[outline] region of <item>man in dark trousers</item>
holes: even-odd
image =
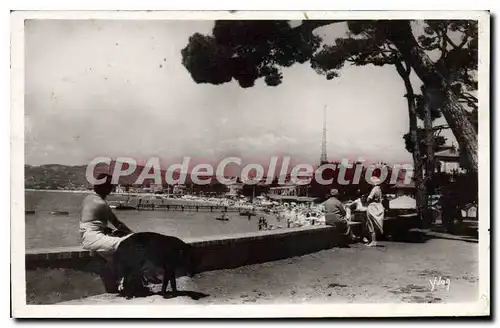
[[[385,211],[389,211],[390,207],[390,202],[387,196],[384,195],[384,197],[382,201],[382,204],[385,210]]]
[[[455,226],[455,219],[461,220],[461,210],[460,212],[457,196],[452,189],[448,187],[444,191],[442,196],[439,201],[442,209],[441,215],[442,225],[445,230],[449,233],[453,233]]]

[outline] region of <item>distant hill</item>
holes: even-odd
[[[69,166],[57,164],[48,164],[46,165],[37,166],[25,165],[25,188],[42,189],[62,189],[65,187],[72,188],[88,188],[90,186],[85,177],[86,165],[76,166]]]
[[[30,189],[87,189],[91,187],[85,176],[87,165],[72,166],[57,164],[47,164],[38,166],[25,165],[25,188]],[[124,185],[130,185],[135,184],[144,167],[139,165],[131,175],[120,177],[119,184]],[[103,172],[107,172],[107,169],[97,166],[95,170],[96,174]],[[154,179],[145,179],[144,184],[149,185],[154,183]],[[161,170],[161,174],[164,184],[165,171]],[[180,175],[174,171],[173,178],[177,179]],[[186,179],[187,183],[191,182],[189,175]],[[114,163],[112,163],[111,168],[114,168]]]
[[[25,188],[30,189],[87,189],[91,187],[85,176],[86,170],[86,165],[71,166],[58,164],[48,164],[39,166],[25,165]],[[135,184],[144,167],[139,165],[131,175],[120,177],[119,184],[124,185],[131,185]],[[97,166],[95,170],[96,174],[107,171],[109,169]],[[406,172],[402,169],[399,173],[398,181],[402,181]],[[187,175],[185,184],[189,185],[193,183],[190,175]],[[154,184],[154,180],[150,179],[146,179],[143,185],[149,185]],[[165,172],[164,170],[161,171],[162,183],[166,185],[165,176]],[[218,184],[216,177],[213,175],[211,185]],[[174,172],[173,176],[176,181],[179,177],[179,172]],[[111,169],[113,169],[115,163],[112,162]]]

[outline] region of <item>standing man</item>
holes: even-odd
[[[388,211],[390,208],[390,202],[387,196],[385,194],[382,201],[383,208],[384,206],[385,211]]]
[[[461,212],[458,205],[457,196],[450,187],[446,187],[444,191],[442,196],[440,199],[440,203],[442,210],[441,215],[442,225],[445,230],[449,233],[453,233],[455,220],[461,218]]]

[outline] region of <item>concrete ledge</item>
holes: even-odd
[[[289,229],[281,231],[277,230],[256,233],[214,237],[200,241],[190,241],[194,249],[199,262],[199,271],[226,269],[247,265],[307,254],[334,247],[336,245],[346,243],[340,234],[331,226],[310,227]]]
[[[332,247],[341,242],[333,227],[329,226],[311,226],[313,227],[293,228],[284,230],[280,229],[260,232],[212,236],[201,238],[188,238],[184,241],[193,246],[196,255],[201,261],[199,271],[229,268],[309,253]],[[26,250],[26,270],[32,270],[38,268],[62,268],[83,269],[87,271],[95,271],[88,267],[89,262],[96,258],[96,253],[77,247],[67,247]]]
[[[42,248],[26,250],[25,254],[27,262],[40,261],[48,261],[65,259],[69,259],[90,258],[93,256],[92,252],[84,249],[78,246],[72,247],[45,248]]]

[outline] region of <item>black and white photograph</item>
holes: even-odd
[[[487,11],[241,12],[90,11],[86,12],[16,11],[11,13],[11,118],[11,214],[12,316],[17,317],[240,317],[384,317],[407,316],[490,316],[490,15]]]

